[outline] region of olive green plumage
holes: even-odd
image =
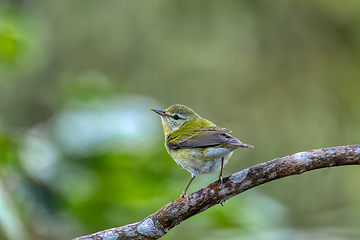
[[[214,171],[221,170],[219,178],[222,183],[222,172],[223,166],[232,155],[232,151],[239,147],[246,148],[254,146],[245,144],[236,138],[230,135],[230,130],[224,128],[218,127],[212,122],[201,117],[190,108],[179,104],[171,106],[165,110],[161,110],[151,109],[161,116],[165,137],[165,145],[168,152],[177,163],[180,166],[191,173],[192,177],[189,183],[180,197],[184,197],[189,186],[197,174],[205,173],[209,173]]]

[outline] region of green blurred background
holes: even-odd
[[[325,147],[360,143],[360,1],[301,1],[190,1],[165,1],[73,0],[51,1],[0,0],[0,239],[15,240],[68,239],[141,220],[179,196],[190,179],[190,174],[178,167],[165,150],[160,118],[150,108],[162,109],[176,103],[188,105],[202,116],[233,131],[233,135],[256,148],[236,151],[225,169],[225,175],[268,160],[301,151]],[[348,166],[315,171],[265,184],[228,200],[223,207],[216,206],[184,222],[170,231],[163,239],[267,239],[337,239],[360,239],[360,167]],[[216,180],[217,173],[197,177],[188,192],[194,191]]]

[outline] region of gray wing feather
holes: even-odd
[[[201,130],[195,135],[188,139],[176,144],[168,144],[168,147],[173,149],[199,147],[205,147],[214,146],[222,144],[227,144],[245,148],[252,147],[251,145],[244,144],[239,140],[229,134],[230,130],[214,126],[210,126]]]

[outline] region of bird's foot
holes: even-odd
[[[182,198],[186,198],[187,201],[189,201],[189,196],[185,190],[180,197],[182,200]]]

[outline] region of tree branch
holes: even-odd
[[[301,152],[256,165],[231,175],[223,178],[224,184],[220,184],[219,180],[189,195],[188,201],[186,198],[180,198],[173,201],[139,222],[98,232],[90,235],[77,238],[73,240],[101,240],[136,239],[157,239],[166,234],[169,230],[183,221],[207,209],[249,189],[277,179],[297,174],[301,174],[308,171],[322,168],[349,165],[360,165],[360,145],[349,145],[319,149]]]

